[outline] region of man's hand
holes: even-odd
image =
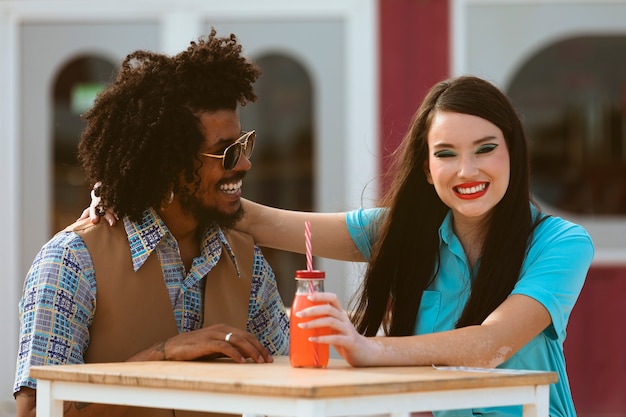
[[[208,327],[188,332],[181,333],[166,340],[160,342],[128,359],[129,361],[162,360],[170,360],[185,361],[207,359],[213,359],[221,357],[228,357],[236,362],[243,363],[249,359],[258,363],[268,363],[274,361],[268,350],[251,334],[237,328],[224,324],[217,324]]]

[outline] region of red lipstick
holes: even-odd
[[[482,197],[486,193],[490,183],[479,181],[474,181],[476,182],[471,182],[460,184],[452,188],[456,196],[461,199],[468,200],[476,199]]]

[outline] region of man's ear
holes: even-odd
[[[427,181],[429,184],[433,184],[432,177],[430,172],[428,160],[425,160],[423,166],[423,170],[426,176],[427,180]]]

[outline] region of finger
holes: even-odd
[[[90,193],[91,199],[89,209],[89,216],[93,225],[99,222],[101,202],[101,189],[102,185],[101,182],[97,182],[93,187]]]
[[[217,351],[222,353],[225,356],[230,358],[234,361],[240,363],[245,363],[247,360],[247,356],[243,354],[237,347],[233,345],[228,342],[223,341],[221,342],[217,342],[215,343]]]
[[[210,349],[210,353],[207,353],[195,358],[191,359],[192,360],[196,359],[199,360],[211,360],[228,357],[234,361],[234,362],[243,363],[247,361],[246,357],[233,346],[223,342],[217,341],[211,343]],[[188,360],[187,358],[182,360]]]
[[[255,337],[248,333],[244,332],[238,333],[238,332],[231,335],[228,342],[239,351],[242,355],[259,363],[272,362],[273,358],[269,352]]]
[[[109,224],[110,226],[114,226],[117,220],[118,220],[114,214],[109,210],[107,210],[103,216]]]
[[[243,359],[249,358],[257,362],[270,362],[274,361],[269,352],[258,340],[254,335],[240,329],[224,324],[216,324],[199,330],[203,334],[204,341],[209,340],[208,344],[205,342],[204,346],[212,346],[219,343],[220,347],[225,343],[240,354]],[[229,356],[238,361],[240,360],[234,356]],[[229,355],[233,355],[231,350]]]
[[[85,208],[77,220],[78,221],[89,218],[90,216],[89,217],[90,208],[88,207],[89,208]]]
[[[307,321],[298,323],[298,327],[305,329],[310,329],[323,328],[328,327],[334,332],[344,332],[345,330],[349,330],[353,328],[352,324],[341,319],[331,316],[318,316]]]
[[[91,200],[90,205],[90,206],[95,208],[96,207],[101,204],[101,197],[98,195],[96,195],[96,191],[92,189],[92,190],[90,193]]]
[[[321,334],[309,337],[310,342],[329,344],[334,346],[345,347],[353,346],[357,340],[361,337],[351,323],[338,320],[331,317],[320,317],[319,319],[315,319],[305,324],[311,324],[310,328],[327,328],[331,330],[325,334]]]
[[[96,224],[100,221],[100,217],[97,213],[96,208],[95,206],[90,206],[90,207],[86,209],[89,213],[89,217],[91,221],[92,224]]]
[[[272,360],[266,360],[262,354],[254,349],[249,348],[252,345],[242,342],[235,344],[224,341],[215,341],[211,343],[211,348],[212,353],[203,355],[203,358],[211,359],[225,356],[230,358],[236,362],[243,363],[250,359],[258,363],[270,362]]]
[[[317,303],[328,303],[338,308],[342,309],[341,303],[337,295],[337,294],[329,292],[315,292],[308,295],[308,299]]]
[[[317,304],[302,310],[298,311],[295,315],[300,318],[308,318],[320,316],[326,316],[328,315],[340,318],[347,315],[343,309],[334,305],[328,304]]]
[[[192,332],[185,332],[168,339],[165,350],[166,356],[168,360],[182,360],[213,359],[221,357],[228,357],[237,362],[245,362],[246,359],[236,347],[224,340],[224,334],[222,331],[221,336],[210,337],[206,337],[200,329]]]

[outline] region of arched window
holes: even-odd
[[[271,206],[296,210],[312,211],[314,206],[313,196],[314,176],[313,168],[312,89],[310,77],[304,67],[290,57],[279,54],[263,55],[255,60],[262,70],[262,75],[255,85],[255,91],[258,97],[257,102],[243,107],[241,111],[241,123],[244,130],[256,129],[258,138],[252,160],[252,168],[245,178],[243,193],[246,198]],[[263,252],[276,274],[280,292],[285,304],[290,305],[295,291],[295,270],[306,269],[305,256],[263,248]]]
[[[577,214],[598,215],[626,215],[626,55],[618,51],[626,51],[626,36],[582,36],[559,41],[545,48],[529,59],[512,80],[508,92],[521,114],[529,138],[533,178],[533,191],[538,199],[558,209]]]
[[[53,85],[53,198],[54,204],[52,226],[51,232],[54,233],[72,223],[89,203],[89,189],[84,180],[84,174],[77,160],[77,148],[80,136],[85,124],[80,115],[90,108],[97,93],[103,89],[116,69],[115,65],[111,63],[106,59],[96,56],[78,56],[65,64],[58,73]]]

